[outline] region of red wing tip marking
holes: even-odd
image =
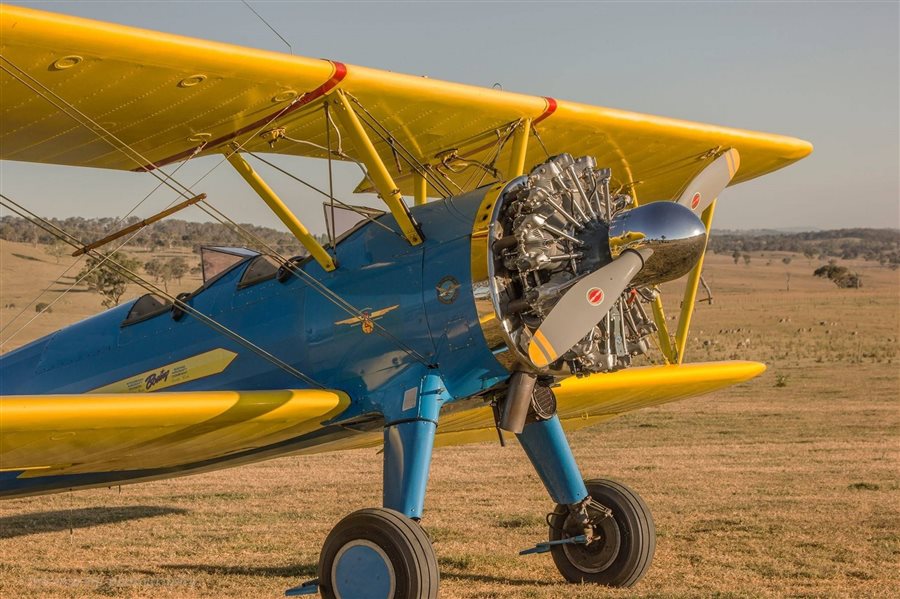
[[[547,106],[542,114],[535,119],[532,124],[535,125],[549,117],[555,112],[558,106],[557,102],[554,98],[550,97],[545,97],[546,103],[547,101]]]

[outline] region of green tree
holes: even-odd
[[[155,282],[159,282],[162,272],[164,264],[159,258],[154,258],[144,263],[144,270],[146,274],[153,277]]]
[[[167,264],[158,258],[154,258],[144,264],[145,273],[153,277],[156,283],[162,283],[166,292],[168,292],[168,282],[171,278],[170,271]]]
[[[185,259],[179,256],[170,259],[166,265],[166,268],[171,278],[176,280],[180,283],[182,278],[189,272],[189,266]]]
[[[108,308],[118,305],[127,288],[128,283],[130,279],[109,261],[105,262],[101,259],[90,257],[78,277],[92,290],[100,293],[103,298],[102,305]],[[115,252],[110,255],[110,260],[131,271],[136,271],[140,265],[138,261],[119,252]]]

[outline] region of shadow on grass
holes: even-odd
[[[445,572],[441,570],[441,579],[471,581],[469,582],[495,583],[512,586],[558,586],[561,581],[549,581],[545,579],[523,579],[500,576],[495,576],[480,574],[468,573],[457,571]]]
[[[213,575],[239,576],[277,577],[288,578],[314,578],[317,574],[317,564],[311,563],[280,566],[229,566],[205,564],[163,564],[160,568],[170,570],[179,570],[203,573]],[[514,586],[557,586],[560,582],[536,579],[518,579],[500,576],[495,576],[462,572],[456,569],[447,572],[445,568],[441,568],[441,578],[486,583],[496,583]]]
[[[272,577],[292,578],[315,577],[317,572],[317,564],[296,564],[281,566],[235,566],[204,564],[163,564],[159,568],[170,570],[180,570],[204,573],[212,575],[245,576]]]
[[[128,506],[115,508],[102,507],[49,511],[0,517],[0,539],[7,539],[35,534],[85,528],[139,519],[187,513],[187,509],[157,506]]]

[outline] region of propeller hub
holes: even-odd
[[[705,250],[707,232],[701,220],[688,208],[674,202],[659,201],[647,204],[617,213],[611,220],[609,228],[609,250],[613,258],[617,258],[627,249],[641,251],[645,264],[631,282],[633,286],[654,285],[679,278],[691,270]]]

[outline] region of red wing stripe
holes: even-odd
[[[549,117],[555,112],[558,106],[557,102],[554,98],[548,97],[544,97],[547,102],[547,106],[543,113],[534,120],[532,124],[535,125]]]
[[[345,77],[348,69],[344,63],[334,61],[330,61],[334,67],[334,72],[328,80],[318,87],[302,96],[293,104],[287,108],[247,125],[236,131],[218,138],[207,143],[206,147],[217,147],[243,134],[256,130],[273,121],[273,119],[283,117],[320,98],[336,87]],[[177,154],[151,164],[133,169],[134,172],[148,172],[171,163],[187,158],[195,152],[197,148],[191,148]]]

